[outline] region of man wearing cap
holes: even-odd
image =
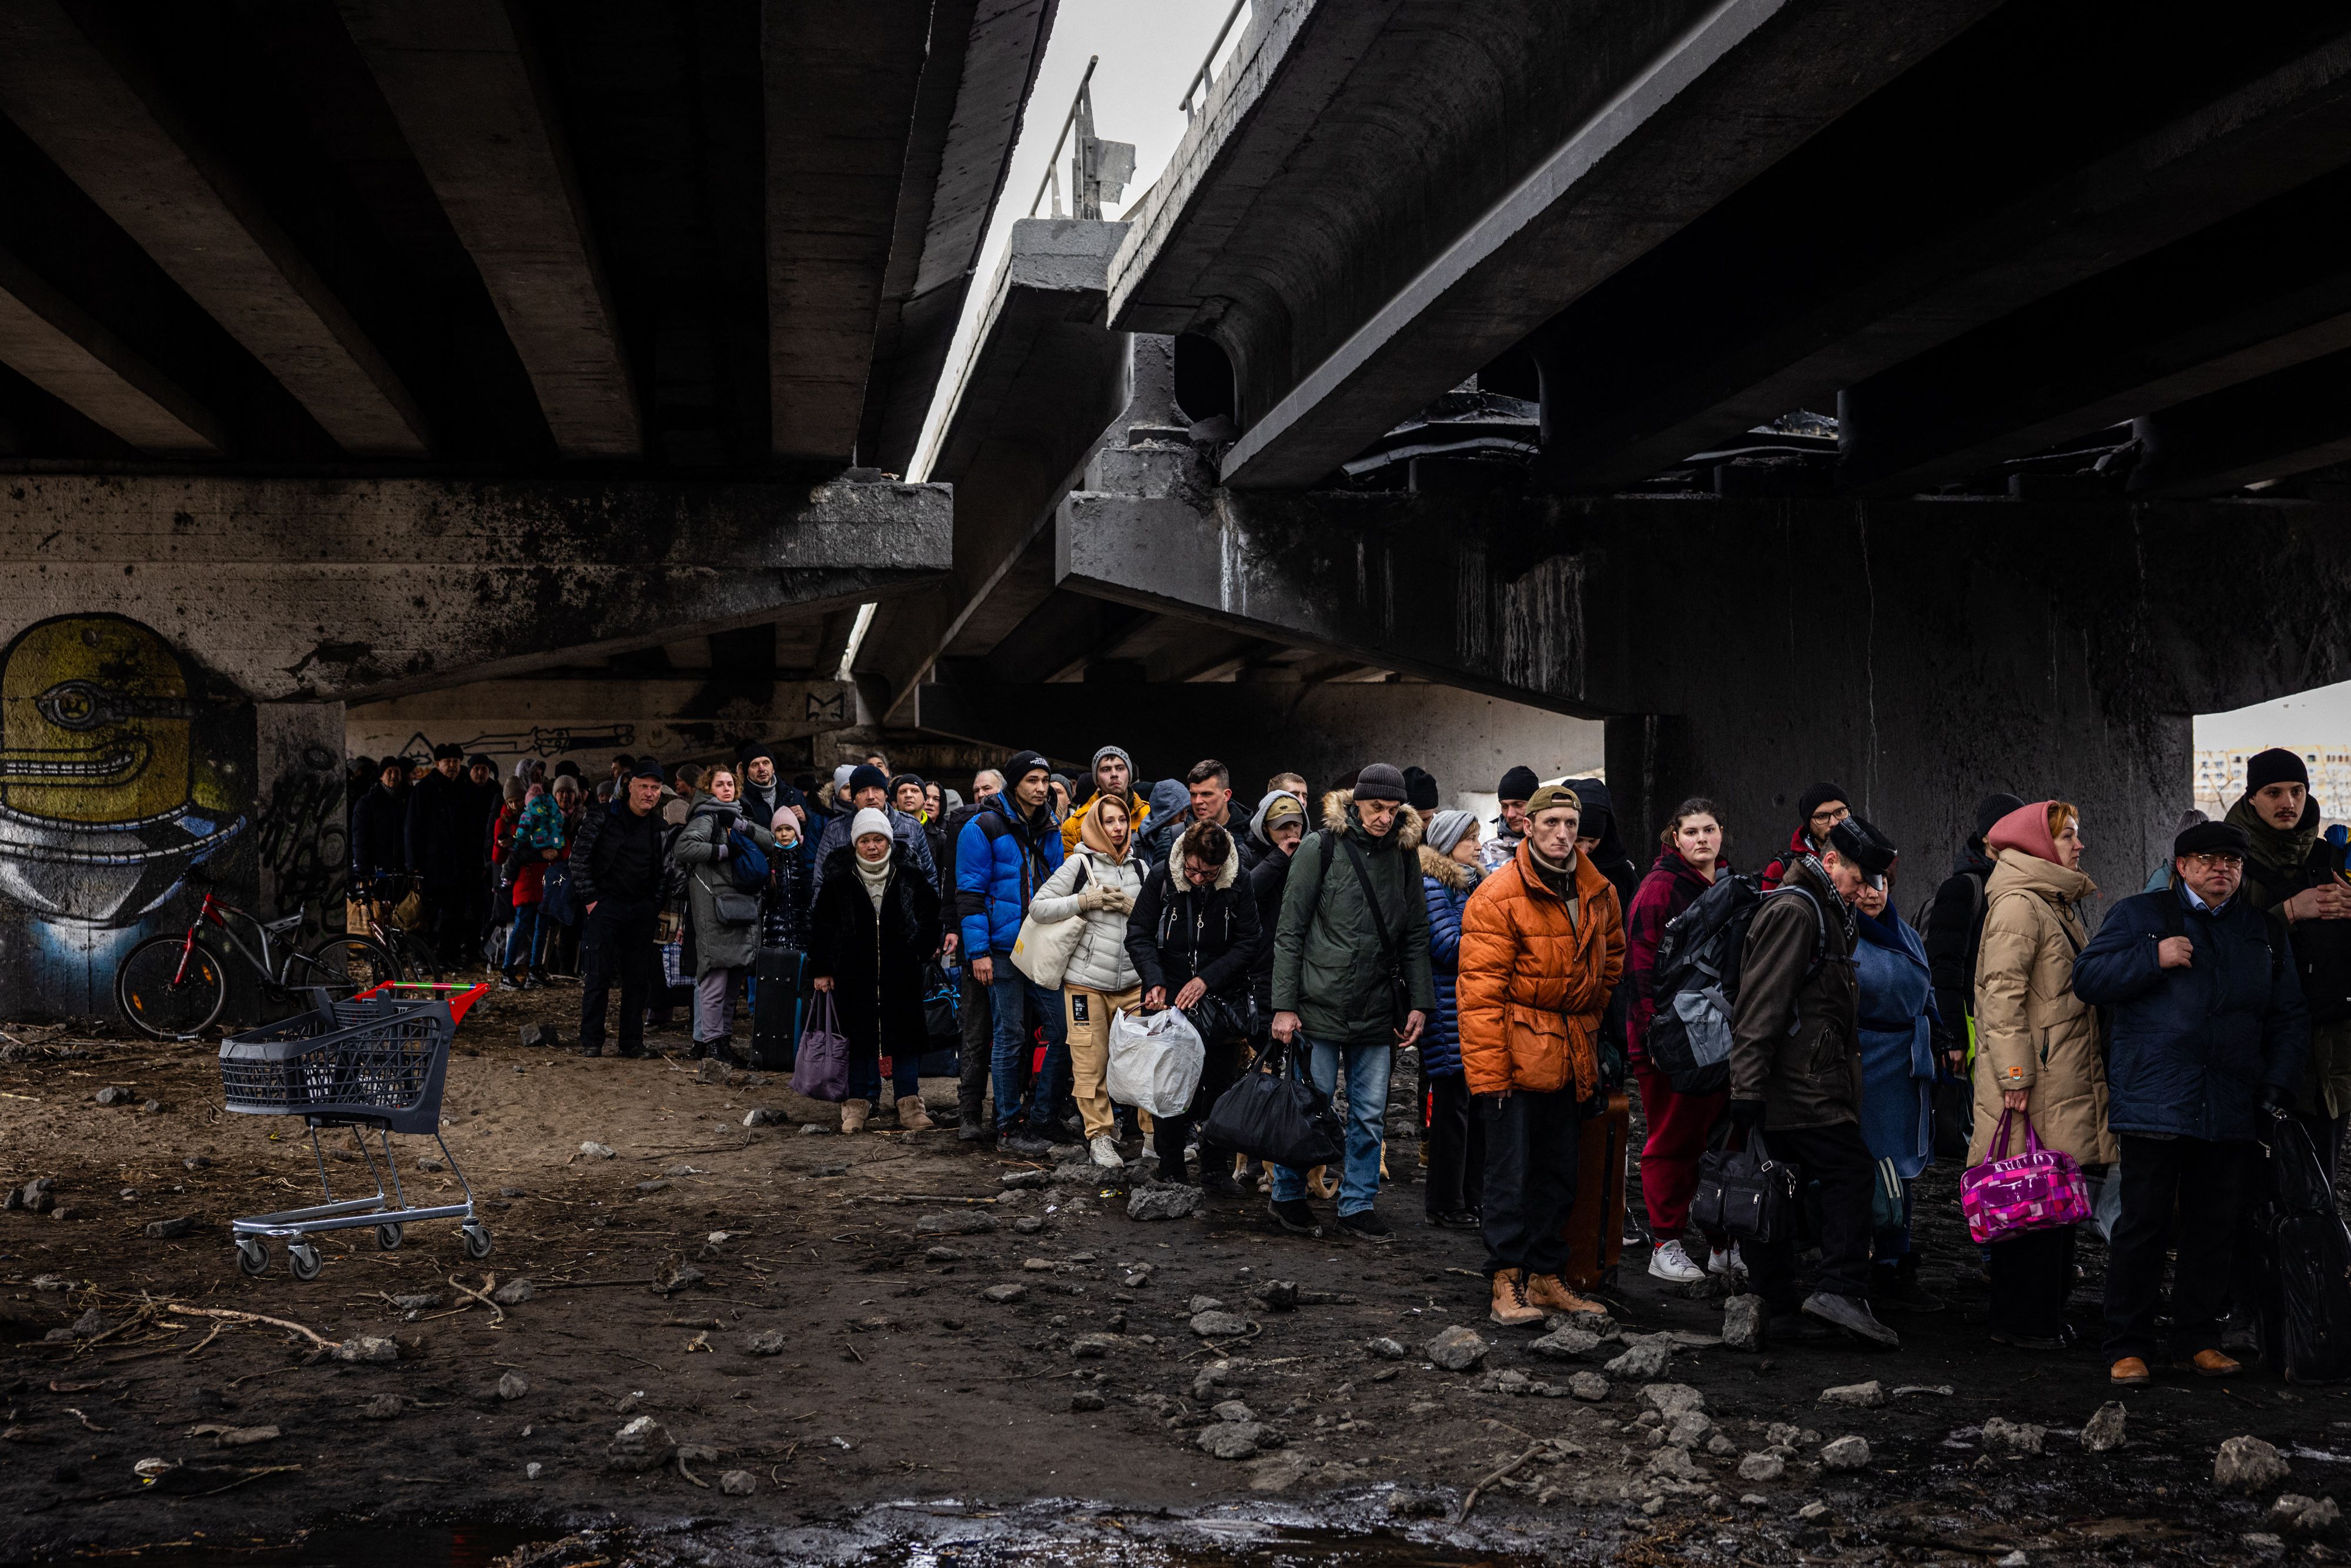
[[[835,851],[853,842],[851,828],[856,811],[869,809],[883,811],[891,821],[894,839],[907,848],[910,862],[936,890],[939,886],[937,865],[919,821],[890,805],[889,798],[890,777],[880,768],[870,763],[852,767],[846,777],[847,800],[836,800],[842,809],[828,822],[817,847],[811,881],[810,907],[820,892],[825,871]],[[955,944],[950,936],[949,951]]]
[[[2273,747],[2248,758],[2245,793],[2224,818],[2249,840],[2241,894],[2256,910],[2278,909],[2289,925],[2311,1021],[2309,1051],[2303,1076],[2294,1086],[2296,1106],[2330,1171],[2339,1158],[2346,1122],[2351,1120],[2351,890],[2337,873],[2336,852],[2319,838],[2322,811],[2309,790],[2305,758],[2292,750]]]
[[[1050,764],[1039,753],[1025,751],[1014,755],[1003,771],[1011,787],[988,797],[963,829],[956,847],[957,907],[969,970],[977,985],[988,988],[994,1030],[991,1068],[998,1135],[1012,1150],[1033,1155],[1049,1152],[1050,1143],[1074,1141],[1051,1113],[1071,1082],[1064,1011],[1060,992],[1030,982],[1009,959],[1031,900],[1064,859],[1059,823],[1047,806]],[[1036,1075],[1029,1103],[1024,1103],[1019,1088],[1023,1055],[1030,1050],[1032,1013],[1045,1028],[1049,1046],[1043,1071]]]
[[[2175,839],[2172,885],[2118,902],[2074,964],[2074,997],[2110,1009],[2107,1119],[2121,1149],[2121,1210],[2111,1235],[2105,1296],[2111,1381],[2121,1385],[2150,1381],[2149,1364],[2162,1351],[2203,1376],[2230,1376],[2240,1365],[2220,1348],[2241,1204],[2256,1139],[2274,1115],[2290,1113],[2308,1050],[2309,1019],[2281,912],[2259,910],[2243,894],[2252,840],[2234,822],[2191,825]],[[2158,1331],[2166,1249],[2177,1250],[2168,1347]]]
[[[655,937],[664,868],[664,825],[656,810],[663,789],[660,766],[649,758],[635,766],[622,795],[585,811],[570,857],[575,901],[586,911],[581,941],[582,985],[580,1048],[582,1056],[601,1057],[606,1036],[607,999],[615,978],[622,988],[617,1052],[623,1057],[642,1057],[645,1014],[654,977]]]
[[[1482,873],[1490,875],[1510,862],[1526,832],[1526,804],[1540,785],[1532,768],[1520,765],[1507,769],[1497,788],[1499,812],[1479,849]]]
[[[1576,846],[1582,805],[1573,789],[1556,785],[1537,788],[1528,802],[1526,834],[1510,863],[1482,881],[1462,909],[1457,983],[1458,1042],[1462,1071],[1485,1139],[1480,1229],[1488,1248],[1491,1321],[1508,1326],[1541,1324],[1548,1313],[1606,1310],[1569,1290],[1562,1275],[1571,1258],[1566,1228],[1577,1191],[1579,1128],[1586,1108],[1605,1095],[1599,1044],[1603,1019],[1623,972],[1625,950],[1622,907],[1609,877]]]
[[[1324,1093],[1333,1092],[1343,1072],[1349,1106],[1338,1217],[1341,1228],[1364,1240],[1389,1241],[1394,1231],[1374,1213],[1392,1051],[1416,1042],[1436,1003],[1427,915],[1417,854],[1423,823],[1407,803],[1402,773],[1377,762],[1362,769],[1353,792],[1335,790],[1324,798],[1322,831],[1302,843],[1292,857],[1275,930],[1271,1036],[1278,1044],[1306,1053],[1308,1072]],[[1270,1210],[1285,1230],[1319,1237],[1322,1228],[1306,1201],[1303,1172],[1274,1166]]]
[[[1085,799],[1075,805],[1061,828],[1065,853],[1074,852],[1083,820],[1095,799],[1105,795],[1126,801],[1130,816],[1130,842],[1140,842],[1151,810],[1148,800],[1133,790],[1133,761],[1124,748],[1108,744],[1093,754],[1091,774],[1092,788]]]
[[[1782,889],[1765,896],[1748,930],[1732,1024],[1729,1115],[1739,1134],[1764,1134],[1771,1158],[1798,1171],[1798,1193],[1806,1180],[1818,1182],[1822,1207],[1822,1255],[1813,1292],[1802,1296],[1796,1271],[1797,1222],[1792,1211],[1774,1240],[1740,1244],[1752,1286],[1770,1310],[1770,1332],[1796,1339],[1826,1335],[1807,1318],[1841,1329],[1862,1342],[1897,1349],[1899,1335],[1876,1319],[1867,1302],[1876,1168],[1858,1124],[1864,1081],[1858,1037],[1855,901],[1865,886],[1881,886],[1896,853],[1893,844],[1866,822],[1847,816],[1827,830],[1820,852],[1792,854]]]

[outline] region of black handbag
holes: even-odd
[[[1247,1072],[1214,1103],[1199,1133],[1203,1146],[1237,1150],[1263,1161],[1301,1171],[1339,1163],[1343,1155],[1343,1129],[1329,1098],[1298,1072],[1297,1054],[1291,1051],[1286,1070]]]
[[[958,1046],[961,1042],[959,970],[952,970],[934,957],[925,967],[924,987],[925,1032],[931,1040]]]
[[[1259,1024],[1253,998],[1244,996],[1238,1004],[1212,992],[1205,994],[1194,1007],[1185,1009],[1185,1015],[1207,1044],[1222,1044],[1251,1038],[1257,1033]]]
[[[1769,1243],[1787,1235],[1795,1218],[1796,1174],[1792,1167],[1771,1159],[1761,1127],[1751,1130],[1742,1149],[1711,1146],[1700,1158],[1698,1186],[1690,1206],[1691,1218],[1700,1228],[1727,1233],[1738,1240]],[[1728,1119],[1718,1129],[1717,1139],[1727,1136]]]

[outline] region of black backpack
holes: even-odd
[[[1802,886],[1786,885],[1765,895],[1756,877],[1730,873],[1721,876],[1667,925],[1659,944],[1655,968],[1656,1007],[1645,1044],[1649,1061],[1680,1094],[1718,1093],[1728,1086],[1731,1028],[1740,986],[1741,959],[1749,928],[1767,897],[1789,893],[1802,896],[1816,920],[1816,938],[1811,972],[1816,972],[1825,949],[1825,920],[1817,899]]]

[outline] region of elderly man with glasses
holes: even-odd
[[[2112,1230],[2105,1300],[2112,1383],[2146,1384],[2159,1351],[2160,1287],[2168,1243],[2178,1253],[2168,1347],[2171,1360],[2203,1376],[2227,1376],[2240,1369],[2220,1345],[2242,1188],[2252,1168],[2253,1142],[2276,1117],[2290,1114],[2308,1047],[2309,1023],[2283,914],[2261,910],[2241,892],[2252,839],[2237,825],[2208,822],[2189,826],[2176,838],[2170,886],[2118,903],[2074,964],[2073,989],[2080,1000],[2111,1009],[2108,1119],[2121,1149],[2121,1213]]]

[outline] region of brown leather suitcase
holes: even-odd
[[[1572,1289],[1585,1290],[1614,1283],[1623,1248],[1626,1205],[1626,1161],[1629,1134],[1629,1097],[1621,1091],[1608,1093],[1606,1111],[1583,1122],[1579,1129],[1579,1167],[1574,1206],[1564,1228],[1571,1249],[1565,1280]]]

